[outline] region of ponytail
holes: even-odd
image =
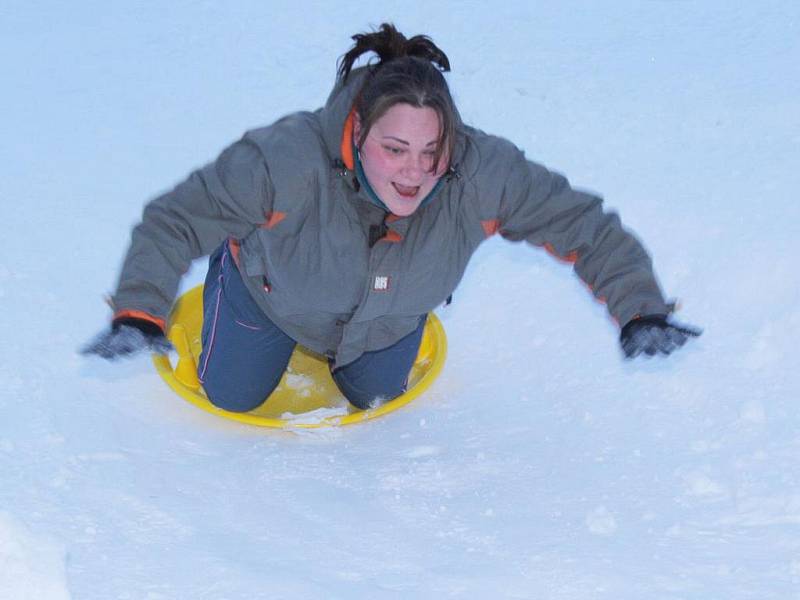
[[[408,39],[390,23],[383,23],[378,31],[352,35],[355,45],[341,58],[338,70],[338,76],[346,80],[356,60],[365,53],[372,52],[378,55],[379,59],[378,67],[394,59],[405,57],[416,57],[432,63],[441,71],[450,72],[450,64],[446,54],[426,35],[417,35]]]

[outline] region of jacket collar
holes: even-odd
[[[352,70],[346,82],[338,79],[323,108],[319,110],[319,118],[322,130],[322,135],[331,160],[340,162],[348,169],[352,171],[354,167],[352,154],[348,155],[348,147],[343,143],[345,127],[349,128],[350,134],[348,139],[352,140],[352,118],[348,121],[352,111],[356,96],[362,85],[367,74],[367,66]]]

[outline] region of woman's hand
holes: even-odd
[[[145,350],[161,354],[165,354],[174,348],[160,328],[156,324],[146,320],[128,317],[114,320],[109,330],[100,333],[90,342],[80,350],[81,354],[87,355],[94,354],[109,360],[116,360],[117,358],[131,356]]]
[[[631,320],[622,329],[620,336],[620,343],[627,359],[631,359],[643,353],[648,356],[653,356],[657,354],[669,355],[674,350],[684,345],[690,337],[697,337],[703,333],[701,329],[670,322],[666,315],[649,315]]]

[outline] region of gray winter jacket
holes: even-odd
[[[616,214],[603,212],[600,198],[572,189],[565,178],[525,159],[524,154],[507,140],[461,125],[450,169],[433,200],[408,217],[395,219],[373,203],[357,182],[347,150],[351,142],[344,125],[366,71],[360,68],[335,87],[323,109],[288,115],[270,126],[248,132],[210,164],[191,174],[185,182],[146,205],[141,223],[134,230],[113,302],[118,315],[148,316],[162,325],[174,301],[180,278],[194,258],[209,254],[229,237],[239,249],[237,263],[256,302],[276,325],[304,346],[335,359],[337,367],[353,361],[364,352],[387,347],[415,329],[419,316],[442,304],[455,289],[474,250],[494,232],[512,241],[524,240],[574,262],[574,270],[621,325],[638,315],[670,312],[652,271],[651,261],[640,243],[622,228]],[[369,235],[383,224],[385,235],[370,248]]]

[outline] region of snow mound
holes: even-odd
[[[67,600],[71,597],[66,585],[65,552],[62,545],[47,537],[34,534],[23,523],[6,513],[0,512],[0,589],[4,598],[19,600]]]

